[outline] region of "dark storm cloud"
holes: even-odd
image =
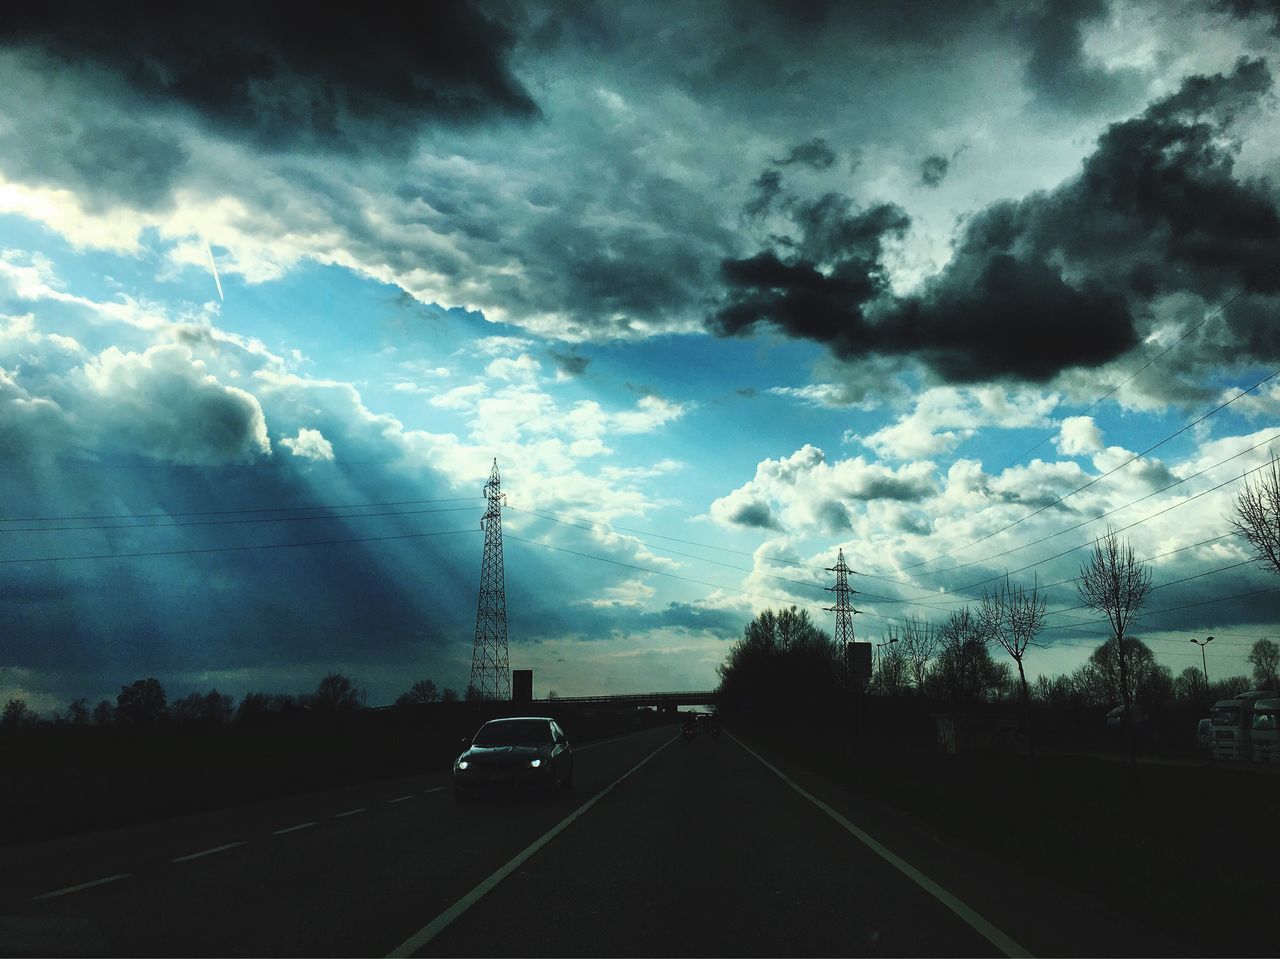
[[[1084,49],[1083,28],[1090,22],[1104,22],[1109,10],[1108,0],[1049,0],[1037,16],[1032,17],[1026,24],[1026,40],[1031,50],[1026,66],[1026,79],[1040,102],[1058,109],[1089,112],[1115,104],[1141,90],[1142,78],[1137,70],[1109,71],[1088,62]]]
[[[330,7],[214,2],[197,5],[147,4],[145,11],[92,2],[59,2],[8,9],[0,27],[0,44],[48,56],[68,69],[97,69],[146,100],[183,105],[220,130],[273,148],[302,144],[323,149],[355,149],[366,135],[377,130],[380,147],[411,136],[417,124],[428,121],[462,124],[493,117],[530,117],[538,108],[507,66],[506,58],[515,38],[507,29],[459,0],[388,6],[354,15]]]
[[[726,517],[729,522],[739,525],[764,529],[780,529],[779,525],[767,504],[755,502],[742,505]]]
[[[1280,215],[1269,183],[1235,178],[1232,122],[1271,88],[1271,77],[1262,61],[1241,61],[1232,74],[1194,77],[1136,117],[1107,127],[1079,175],[1053,190],[993,204],[967,220],[949,265],[917,295],[894,300],[887,296],[881,259],[884,240],[904,231],[909,221],[899,209],[883,206],[856,213],[847,199],[830,195],[792,212],[800,233],[785,258],[772,248],[721,264],[729,295],[712,322],[722,334],[742,333],[765,321],[795,336],[828,344],[837,357],[849,360],[875,355],[915,355],[947,381],[968,382],[1005,377],[1043,382],[1066,368],[1099,365],[1135,346],[1140,339],[1134,314],[1162,294],[1187,290],[1209,299],[1224,297],[1249,282],[1258,295],[1280,292],[1273,256],[1280,237]],[[1273,336],[1266,356],[1280,351]]]
[[[1228,13],[1237,18],[1246,20],[1256,17],[1265,17],[1271,21],[1271,27],[1273,32],[1280,34],[1280,0],[1214,0],[1213,6]]]
[[[791,214],[800,235],[785,241],[797,254],[785,261],[773,250],[766,250],[748,258],[723,260],[720,273],[730,290],[730,302],[716,313],[714,324],[722,334],[743,333],[765,320],[795,335],[827,342],[829,331],[841,328],[846,320],[862,322],[860,307],[881,294],[888,285],[881,259],[884,238],[904,232],[910,220],[901,209],[889,203],[858,211],[849,199],[828,193],[814,202],[795,205]]]
[[[786,157],[772,161],[775,165],[784,166],[799,164],[815,170],[824,170],[830,168],[835,162],[837,157],[835,152],[824,138],[816,137],[811,140],[799,144],[792,148]]]
[[[559,370],[570,376],[581,376],[586,370],[591,362],[589,358],[573,352],[564,352],[552,349],[547,354],[555,363]]]
[[[880,476],[869,476],[849,495],[862,500],[888,500],[902,502],[919,502],[935,494],[934,486],[927,478],[914,478],[899,476],[884,475]]]
[[[748,217],[755,218],[763,217],[771,212],[773,204],[781,192],[782,188],[782,176],[775,170],[765,170],[752,182],[750,195],[747,202],[744,206],[744,212]]]
[[[941,184],[949,169],[950,162],[946,157],[934,154],[927,157],[922,161],[921,168],[920,182],[927,187],[935,188]]]

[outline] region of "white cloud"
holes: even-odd
[[[299,429],[297,437],[285,437],[281,439],[281,445],[290,450],[292,454],[301,458],[319,461],[331,461],[335,458],[332,445],[318,430],[303,427]]]
[[[1069,456],[1093,454],[1101,451],[1103,447],[1103,435],[1091,416],[1075,416],[1062,419],[1059,433],[1055,441],[1058,451],[1063,455]]]

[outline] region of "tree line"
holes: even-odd
[[[43,722],[79,726],[156,726],[167,723],[188,726],[232,724],[255,725],[307,713],[332,716],[352,713],[366,707],[366,692],[354,678],[331,672],[321,679],[314,692],[302,694],[248,692],[237,704],[234,697],[212,689],[169,701],[161,683],[154,677],[136,680],[122,687],[115,701],[103,699],[91,706],[86,698],[77,698],[63,711],[55,710],[43,718],[21,698],[8,699],[0,713],[0,725],[9,727],[28,726]],[[396,699],[395,706],[403,708],[437,702],[455,702],[462,698],[453,688],[438,689],[433,679],[421,679]],[[474,699],[476,694],[469,688],[467,698]]]

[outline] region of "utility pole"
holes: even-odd
[[[501,512],[505,499],[501,489],[496,457],[490,476],[484,487],[486,510],[481,520],[481,527],[485,533],[470,684],[483,699],[510,700],[511,694],[502,539]]]

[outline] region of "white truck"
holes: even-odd
[[[1253,760],[1253,722],[1256,708],[1258,703],[1274,697],[1274,692],[1266,690],[1251,690],[1236,695],[1231,699],[1217,701],[1211,709],[1212,735],[1211,755],[1215,758],[1248,761]]]
[[[1280,698],[1257,699],[1254,703],[1250,734],[1253,761],[1268,764],[1280,764]]]

